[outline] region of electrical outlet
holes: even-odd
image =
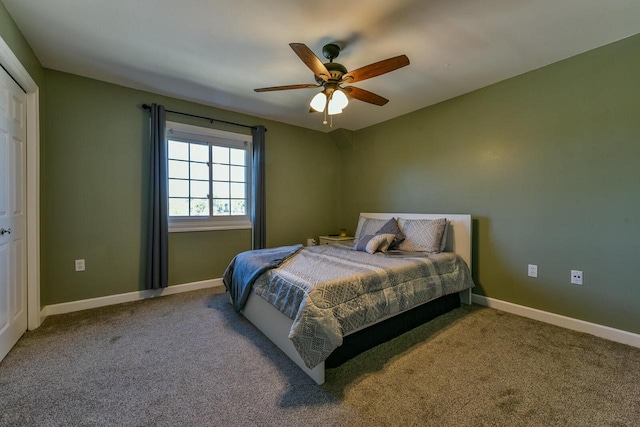
[[[571,270],[571,282],[572,284],[581,285],[583,284],[583,271],[575,270]]]
[[[530,277],[537,278],[538,276],[538,267],[537,265],[529,264],[528,267],[528,276]]]
[[[83,259],[78,259],[80,260],[75,260],[75,271],[77,272],[81,271],[85,271],[85,260]]]

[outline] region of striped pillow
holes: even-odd
[[[353,249],[357,251],[362,251],[371,254],[375,253],[376,251],[385,252],[395,237],[395,234],[381,234],[377,235],[366,235],[356,242]]]

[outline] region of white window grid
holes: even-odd
[[[187,177],[169,176],[170,182],[175,185],[178,180],[184,180],[188,190],[188,197],[176,197],[169,193],[168,204],[174,199],[188,200],[188,216],[169,215],[169,232],[227,229],[251,228],[250,214],[251,200],[251,136],[171,122],[167,122],[167,144],[171,141],[188,144],[187,158],[172,158],[167,149],[168,162],[186,162]],[[215,147],[228,148],[230,153],[240,154],[237,150],[241,150],[244,155],[243,161],[229,157],[227,163],[214,158]],[[191,149],[199,146],[206,147],[208,154],[206,161],[201,156],[194,160]],[[194,178],[192,165],[203,165],[208,170],[206,180],[202,178],[202,174]],[[214,184],[220,189],[222,183],[227,183],[230,189],[221,197],[215,197]],[[228,179],[223,179],[216,171],[226,167]],[[240,184],[245,184],[242,198],[237,194]],[[200,203],[200,211],[193,211],[193,202]],[[239,214],[238,209],[244,203],[244,213]],[[219,207],[228,202],[228,211]],[[241,169],[245,171],[242,177],[237,176]],[[196,186],[201,187],[197,194],[193,192]],[[206,194],[203,194],[203,183],[206,183]],[[202,209],[202,203],[206,203],[206,209]]]

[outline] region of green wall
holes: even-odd
[[[145,249],[149,151],[148,142],[149,113],[139,108],[142,103],[161,103],[168,109],[248,124],[266,124],[267,242],[269,246],[302,243],[307,238],[339,229],[338,214],[331,209],[338,204],[338,168],[334,161],[339,150],[326,134],[208,107],[46,69],[47,154],[43,167],[43,228],[46,239],[42,249],[42,301],[44,305],[135,291],[143,288],[144,254]],[[170,233],[169,282],[173,285],[221,277],[226,266],[235,254],[251,248],[251,230]],[[209,122],[169,114],[167,119],[205,126]],[[73,259],[86,259],[86,272],[75,273]],[[222,126],[227,130],[243,129]]]
[[[474,274],[477,294],[630,331],[640,334],[640,279],[633,266],[640,260],[640,71],[640,36],[635,36],[448,101],[353,133],[353,143],[341,150],[345,162],[342,221],[354,228],[359,211],[428,212],[472,213],[474,220]],[[584,270],[584,286],[570,285],[571,269]],[[539,265],[539,278],[527,278],[528,263]]]

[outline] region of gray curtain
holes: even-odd
[[[150,199],[148,225],[147,260],[147,267],[145,289],[156,289],[168,287],[168,206],[167,189],[168,185],[167,170],[167,148],[165,138],[165,109],[162,105],[152,104],[151,109],[151,139],[150,180],[149,195]]]
[[[261,249],[266,248],[266,213],[265,168],[265,136],[266,130],[264,126],[256,126],[252,128],[253,144],[252,184],[252,192],[253,190],[251,218],[253,226],[252,245],[252,249]]]

